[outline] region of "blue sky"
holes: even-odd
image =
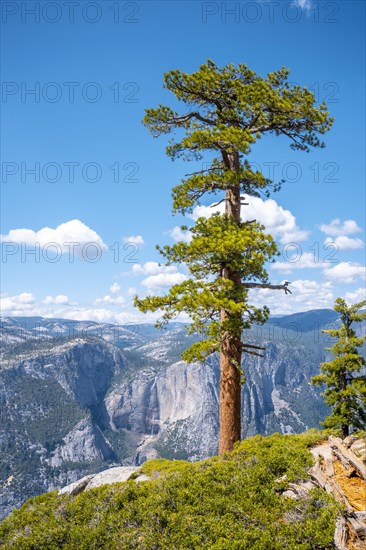
[[[273,313],[287,313],[321,307],[331,307],[336,296],[344,296],[350,301],[363,299],[365,283],[365,184],[364,179],[365,121],[364,104],[365,82],[365,3],[361,1],[317,2],[310,0],[231,2],[113,2],[108,0],[100,2],[15,2],[2,2],[2,237],[2,315],[38,315],[120,322],[152,320],[137,313],[131,305],[131,295],[163,291],[186,276],[184,268],[159,268],[155,244],[173,243],[183,218],[171,215],[170,191],[192,167],[181,161],[172,162],[165,154],[166,138],[153,139],[141,123],[145,109],[161,103],[173,105],[173,97],[162,87],[163,73],[176,67],[190,73],[210,57],[219,65],[244,63],[261,75],[286,65],[291,70],[290,81],[312,88],[320,100],[326,100],[335,123],[325,138],[327,148],[306,153],[292,151],[284,138],[267,137],[254,147],[249,159],[275,180],[284,176],[288,181],[269,201],[251,199],[246,216],[254,213],[278,241],[282,256],[270,270],[272,282],[292,281],[293,296],[263,291],[252,293],[254,303],[269,304]],[[210,198],[195,216],[209,212]]]

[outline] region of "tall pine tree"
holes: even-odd
[[[149,296],[143,299],[135,298],[135,305],[142,311],[162,311],[160,326],[184,311],[193,320],[189,331],[201,334],[203,340],[192,345],[182,356],[189,361],[200,360],[217,350],[220,354],[220,453],[231,450],[241,436],[241,361],[243,352],[257,354],[262,348],[242,342],[242,332],[253,323],[264,323],[270,314],[267,307],[258,308],[248,303],[248,289],[253,288],[268,288],[289,291],[288,283],[271,285],[264,265],[276,255],[277,247],[271,236],[264,233],[264,228],[253,220],[244,222],[240,219],[243,195],[258,196],[279,189],[277,185],[252,168],[245,156],[250,153],[252,145],[265,134],[288,137],[294,150],[309,151],[312,147],[324,147],[318,136],[329,130],[333,121],[329,116],[325,103],[316,106],[314,96],[307,88],[287,83],[289,71],[283,68],[262,78],[245,65],[218,67],[213,61],[209,60],[191,75],[176,69],[165,74],[165,87],[189,108],[183,115],[164,105],[147,110],[144,122],[155,137],[165,134],[182,135],[176,142],[173,137],[166,151],[172,159],[201,160],[207,152],[210,165],[189,175],[173,189],[173,212],[185,214],[192,211],[206,194],[224,193],[225,208],[223,215],[213,215],[208,219],[200,218],[191,230],[192,241],[158,248],[168,263],[183,263],[189,268],[190,278],[180,284],[173,285],[168,294],[163,296]]]
[[[331,413],[322,424],[326,427],[340,429],[343,437],[347,437],[350,432],[350,428],[366,430],[366,376],[359,374],[366,360],[359,354],[358,349],[365,342],[366,336],[358,337],[351,325],[366,319],[366,311],[358,311],[366,306],[366,301],[359,302],[349,307],[342,298],[337,298],[333,309],[339,313],[342,324],[339,329],[321,331],[338,340],[331,348],[325,348],[332,352],[335,358],[331,361],[322,363],[321,368],[322,373],[312,378],[312,383],[318,385],[325,384],[327,388],[323,393],[326,402],[332,409]]]

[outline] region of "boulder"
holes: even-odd
[[[128,481],[137,471],[141,469],[140,467],[124,466],[114,467],[103,471],[96,474],[88,475],[75,482],[74,482],[59,490],[58,495],[68,494],[70,496],[74,496],[84,491],[92,489],[103,485]],[[150,478],[144,474],[139,474],[134,481],[139,482],[150,480]]]
[[[106,484],[110,484],[118,482],[124,482],[130,479],[133,474],[141,468],[137,467],[127,466],[129,467],[120,466],[122,467],[114,467],[103,471],[93,476],[93,477],[87,485],[85,490],[88,490]]]
[[[93,473],[92,475],[88,475],[66,486],[59,490],[58,495],[67,494],[70,496],[75,496],[81,492],[84,491],[89,482],[94,476]]]

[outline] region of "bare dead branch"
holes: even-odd
[[[213,204],[210,206],[211,208],[215,207],[219,205],[223,202],[226,201],[226,198],[224,198],[218,202]]]
[[[243,287],[248,288],[264,288],[271,289],[284,290],[286,295],[288,293],[292,294],[292,293],[288,287],[289,283],[290,285],[291,283],[287,281],[284,284],[280,285],[275,285],[264,283],[242,283]]]
[[[254,349],[264,350],[267,348],[263,347],[254,345],[245,343],[242,343],[243,347],[253,348]]]

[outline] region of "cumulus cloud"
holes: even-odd
[[[177,266],[168,266],[159,264],[158,262],[150,261],[142,265],[138,264],[133,265],[132,270],[133,273],[139,275],[144,275],[147,277],[142,280],[141,284],[151,290],[157,290],[168,287],[172,285],[181,283],[187,278],[184,274],[179,272]]]
[[[162,273],[177,273],[177,266],[168,266],[162,265],[157,262],[153,261],[149,261],[142,265],[138,264],[134,264],[132,267],[132,271],[134,274],[149,275],[156,275]]]
[[[341,282],[346,283],[352,283],[359,279],[366,279],[366,268],[357,263],[347,262],[341,262],[333,267],[324,270],[325,276],[330,279]]]
[[[69,299],[67,295],[63,295],[61,294],[54,297],[53,297],[49,295],[43,300],[43,302],[45,305],[54,304],[65,305],[69,303]]]
[[[143,237],[140,235],[136,235],[138,236],[131,236],[125,237],[123,238],[123,242],[126,243],[134,244],[138,246],[141,246],[145,244]]]
[[[172,286],[172,285],[179,284],[186,280],[187,276],[181,273],[178,272],[174,273],[162,273],[155,275],[151,275],[144,279],[141,284],[150,289],[160,289]]]
[[[281,243],[298,242],[303,241],[307,239],[309,235],[309,231],[301,230],[297,225],[295,216],[289,211],[278,205],[276,201],[272,199],[264,200],[258,197],[245,196],[245,202],[250,203],[242,208],[242,220],[247,221],[255,219],[265,226],[267,232],[279,239]],[[195,220],[200,217],[208,217],[214,213],[218,212],[223,213],[225,207],[224,202],[213,208],[209,206],[198,206],[194,208],[191,217]]]
[[[299,280],[292,281],[290,287],[292,294],[286,294],[282,291],[266,289],[250,290],[250,301],[257,306],[261,306],[266,305],[270,308],[271,314],[289,314],[313,309],[332,308],[334,301],[334,296],[331,281],[321,283],[309,280]]]
[[[359,238],[351,238],[344,235],[341,235],[334,238],[328,237],[325,239],[324,244],[333,244],[340,250],[351,250],[360,249],[364,247],[364,242]]]
[[[366,300],[366,289],[365,287],[361,287],[351,292],[347,292],[344,297],[345,300],[348,304],[352,304]]]
[[[77,320],[94,321],[104,323],[124,324],[147,323],[155,323],[157,319],[162,315],[158,312],[149,312],[145,314],[139,312],[137,308],[127,306],[127,304],[120,308],[116,308],[110,307],[110,304],[101,304],[94,307],[89,305],[72,307],[67,310],[67,318],[70,319]],[[53,312],[43,316],[52,317],[60,317],[63,313],[56,309]]]
[[[47,318],[61,318],[77,320],[87,320],[100,322],[124,324],[131,323],[153,323],[162,315],[158,312],[148,312],[146,315],[140,312],[130,304],[124,302],[122,297],[115,297],[107,296],[100,298],[95,306],[86,304],[81,305],[74,302],[60,303],[64,301],[51,296],[39,303],[31,292],[24,292],[17,295],[9,296],[4,293],[0,298],[0,312],[2,316],[12,317],[19,316],[41,316]],[[123,304],[123,307],[117,308],[112,307],[116,304],[119,305]]]
[[[319,226],[320,230],[327,235],[335,237],[344,235],[348,235],[360,232],[362,230],[357,224],[355,220],[345,220],[343,223],[338,217],[330,222],[330,224],[323,224]]]
[[[24,292],[17,295],[9,296],[5,294],[1,294],[0,305],[0,314],[6,316],[32,316],[55,317],[63,317],[68,316],[69,311],[69,307],[77,305],[77,302],[70,302],[68,295],[60,294],[55,296],[47,295],[42,301],[38,301],[32,293],[28,292]],[[64,309],[66,305],[68,309]]]
[[[187,230],[188,231],[183,231],[180,226],[175,226],[171,231],[170,229],[169,234],[173,240],[177,242],[182,241],[188,243],[191,241],[192,237],[191,232]]]
[[[59,225],[55,229],[45,227],[37,231],[30,229],[11,229],[8,234],[0,235],[0,241],[43,247],[50,245],[56,246],[61,253],[76,254],[86,253],[85,245],[94,246],[97,250],[97,254],[107,248],[100,236],[92,229],[78,219],[74,219]],[[93,254],[90,250],[88,256]]]
[[[312,268],[323,268],[328,265],[325,261],[315,257],[314,253],[306,252],[302,253],[288,254],[288,261],[282,262],[277,262],[271,265],[271,269],[280,271],[288,273],[295,269]]]
[[[113,293],[115,293],[119,291],[121,287],[120,286],[116,281],[110,288],[110,292]]]
[[[97,298],[94,302],[96,304],[100,304],[117,305],[121,305],[125,303],[125,299],[121,296],[115,297],[116,296],[113,297],[109,295],[105,295],[105,296],[101,298]]]
[[[117,313],[109,309],[105,308],[99,308],[81,307],[68,310],[67,315],[67,319],[80,320],[84,320],[109,323],[119,323],[124,324],[129,322],[133,322],[137,320],[137,315],[125,310],[124,310]],[[141,323],[141,316],[140,321]]]
[[[34,307],[35,299],[34,295],[28,292],[24,292],[17,295],[9,296],[3,294],[0,299],[0,309],[1,315],[8,316],[14,316],[31,315]]]

